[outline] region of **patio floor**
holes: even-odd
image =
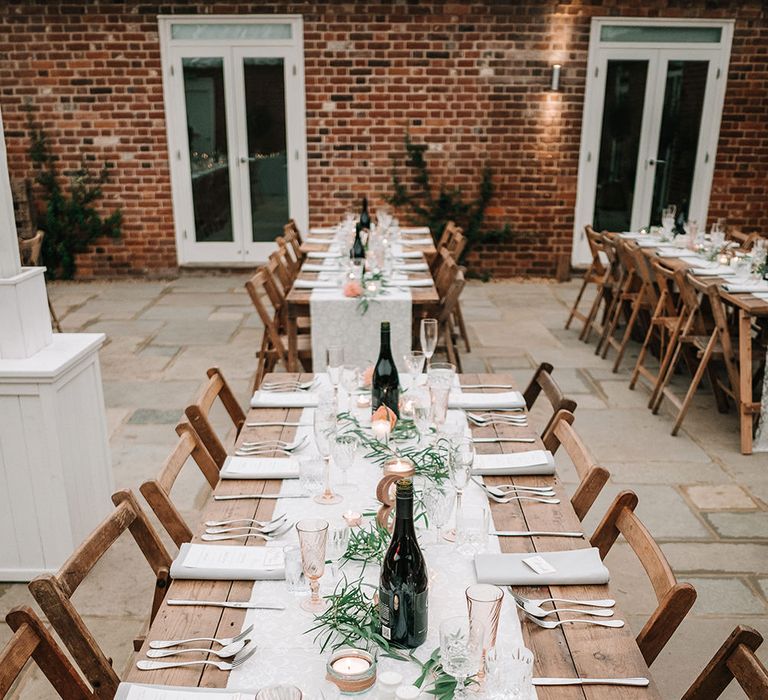
[[[652,415],[646,408],[647,391],[628,389],[628,368],[634,361],[635,347],[618,374],[611,374],[610,363],[594,355],[594,346],[578,342],[578,331],[562,329],[577,284],[540,282],[472,282],[462,298],[474,352],[464,355],[464,371],[509,371],[523,386],[539,361],[552,362],[558,382],[578,403],[575,426],[597,459],[611,471],[612,479],[584,525],[589,533],[615,494],[624,489],[636,490],[640,500],[638,512],[664,550],[679,578],[695,584],[700,598],[652,669],[664,697],[678,698],[737,622],[752,625],[768,637],[768,455],[740,456],[736,414],[718,415],[711,395],[701,390],[679,436],[671,437],[669,414]],[[175,441],[174,425],[199,388],[209,366],[219,365],[245,406],[261,331],[243,288],[246,274],[187,275],[171,281],[134,281],[51,284],[51,295],[65,331],[101,331],[108,335],[101,359],[116,488],[134,488],[156,473]],[[152,576],[132,540],[124,537],[77,594],[74,601],[120,673],[126,662],[126,653],[148,614]],[[649,583],[625,544],[618,543],[607,559],[614,589],[633,629],[638,632],[655,603]],[[190,513],[201,500],[203,480],[190,472],[178,486],[178,499]],[[0,584],[0,612],[32,600],[24,585]],[[20,698],[49,698],[48,687],[32,676],[21,683]],[[557,456],[565,480],[573,484],[577,479],[566,457]],[[8,628],[0,623],[0,645],[10,637]],[[741,697],[733,688],[725,697]]]

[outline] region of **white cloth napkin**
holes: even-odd
[[[207,700],[255,700],[255,695],[253,691],[240,691],[233,689],[207,688],[152,685],[121,682],[117,689],[115,700],[186,700],[191,697],[203,696]]]
[[[316,272],[337,271],[341,270],[339,266],[331,263],[327,264],[309,263],[304,263],[301,269],[304,272]]]
[[[418,226],[416,227],[401,227],[399,230],[400,233],[404,235],[427,234],[431,234],[429,227],[425,226]]]
[[[393,246],[393,257],[396,259],[410,259],[423,260],[423,253],[419,251],[414,251],[402,250],[401,246],[395,245],[397,246]]]
[[[402,279],[394,278],[385,286],[414,287],[431,287],[433,284],[433,280],[429,278],[409,279]]]
[[[422,246],[433,245],[434,243],[431,237],[427,237],[423,238],[410,238],[406,241],[408,246]]]
[[[294,283],[294,288],[299,289],[313,289],[318,288],[333,289],[339,286],[337,280],[325,280],[315,279],[311,280],[305,279],[297,279]]]
[[[763,301],[768,301],[768,292],[760,292],[754,294],[755,297]]]
[[[700,268],[691,268],[691,273],[697,276],[730,276],[736,273],[728,266],[722,265],[718,265],[714,267]]]
[[[678,258],[687,258],[702,259],[694,252],[683,248],[667,247],[660,247],[657,251],[657,255],[661,257]]]
[[[395,271],[427,271],[429,268],[428,264],[424,262],[417,262],[413,263],[395,263],[394,268]]]
[[[170,574],[175,579],[214,580],[279,580],[285,578],[283,551],[278,547],[248,546],[230,546],[184,543],[171,566]]]
[[[324,259],[335,258],[340,258],[342,254],[338,252],[324,251],[310,251],[306,253],[308,258]]]
[[[313,392],[306,391],[284,392],[257,390],[253,395],[250,402],[251,408],[297,408],[316,407],[318,404],[318,395]]]
[[[525,408],[526,404],[522,394],[518,391],[509,391],[490,393],[476,393],[456,391],[451,391],[449,398],[449,408],[456,408],[472,410],[479,409]]]
[[[228,456],[225,461],[220,473],[221,479],[299,479],[299,465],[297,458],[280,458],[270,457],[266,458],[235,456]]]
[[[600,559],[598,548],[588,548],[566,551],[528,553],[476,554],[475,565],[478,582],[499,585],[526,586],[553,585],[589,585],[604,584],[609,581],[609,572]],[[554,572],[539,574],[529,567],[523,560],[538,555],[555,568]]]
[[[662,242],[657,238],[651,238],[644,236],[637,239],[636,238],[636,242],[639,247],[655,247],[659,246]]]
[[[304,242],[308,244],[330,244],[335,242],[336,238],[321,237],[309,236]]]
[[[473,474],[483,476],[539,475],[551,475],[555,473],[555,462],[551,452],[543,450],[533,450],[523,452],[504,454],[476,454],[473,465]]]
[[[309,230],[310,235],[315,234],[319,235],[334,234],[336,233],[336,227],[311,227]]]
[[[768,292],[768,282],[762,280],[758,282],[734,282],[724,283],[722,288],[731,293],[747,293]]]

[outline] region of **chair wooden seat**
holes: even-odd
[[[20,606],[11,610],[6,617],[6,622],[14,634],[4,648],[0,650],[0,697],[4,699],[30,659],[39,667],[59,696],[65,700],[89,700],[96,697],[35,612],[29,606]]]

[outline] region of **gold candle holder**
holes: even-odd
[[[373,655],[364,650],[348,647],[339,649],[331,655],[326,667],[327,679],[335,684],[343,694],[352,695],[364,692],[373,686],[376,680],[377,670],[377,662]]]

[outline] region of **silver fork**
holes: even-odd
[[[298,451],[307,444],[308,436],[304,435],[299,441],[290,442],[290,441],[277,440],[245,441],[240,445],[238,449],[265,449],[269,447],[279,448],[289,452]]]
[[[298,380],[273,380],[262,382],[259,388],[268,391],[307,391],[314,387],[318,378],[314,378],[310,381],[302,382]]]
[[[246,519],[248,518],[226,520],[212,521],[206,521],[205,524],[208,527],[215,527],[231,525],[238,523],[247,523],[253,525],[266,527],[267,526],[278,522],[285,519],[288,515],[282,514],[268,521],[262,521],[254,519]]]
[[[254,531],[250,531],[243,533],[239,533],[227,531],[217,534],[206,533],[200,536],[203,541],[220,541],[232,539],[245,539],[251,537],[262,539],[266,541],[272,541],[278,539],[286,530],[290,529],[291,525],[287,527],[271,534],[266,534],[262,532]]]
[[[228,659],[236,656],[251,640],[246,637],[222,648],[218,650],[202,648],[177,648],[161,650],[155,649],[151,649],[146,652],[147,658],[162,658],[189,653],[201,653],[213,655],[219,658]]]
[[[524,427],[528,427],[528,423],[527,419],[518,420],[496,419],[484,419],[480,420],[468,417],[469,422],[473,425],[479,427],[494,427],[501,426]]]
[[[477,425],[482,426],[495,423],[502,424],[514,424],[527,425],[528,420],[526,415],[507,415],[491,414],[487,415],[470,412],[466,412],[466,415],[469,420]]]
[[[553,487],[545,487],[519,486],[511,484],[505,484],[494,486],[487,485],[475,477],[472,477],[472,481],[482,488],[483,490],[500,498],[504,498],[514,492],[523,492],[524,496],[526,493],[552,497],[556,495]]]
[[[269,529],[249,526],[223,527],[212,527],[206,529],[206,534],[220,534],[243,531],[256,533],[276,537],[282,534],[291,528],[294,524],[286,521],[277,524]]]
[[[275,446],[276,447],[267,446],[265,447],[244,447],[238,448],[235,452],[235,456],[256,456],[277,453],[287,456],[293,455],[294,450]]]
[[[542,628],[549,629],[554,629],[565,624],[579,624],[577,623],[592,625],[615,628],[621,628],[625,624],[623,620],[594,620],[583,618],[575,618],[555,621],[543,620],[523,611],[526,618]]]
[[[538,502],[548,504],[560,504],[560,498],[543,497],[538,497],[523,495],[510,495],[502,497],[496,496],[486,490],[487,497],[495,502],[502,504],[507,504],[515,500],[520,501],[524,500]]]
[[[519,598],[515,593],[511,593],[517,607],[538,618],[547,617],[545,616],[567,612],[599,617],[612,617],[614,613],[613,608],[599,608],[591,610],[572,608],[558,608],[550,610],[546,610],[532,603],[526,599]]]
[[[184,662],[166,662],[142,659],[137,662],[137,667],[141,670],[156,670],[180,667],[202,665],[208,665],[216,667],[222,671],[230,671],[240,666],[246,661],[256,652],[257,648],[254,646],[246,653],[241,652],[242,656],[238,655],[231,662],[207,660],[200,660]]]
[[[253,629],[254,625],[252,623],[238,635],[230,638],[207,638],[203,637],[173,640],[156,640],[149,643],[150,649],[164,649],[189,643],[204,642],[212,642],[220,645],[224,647],[241,640],[247,637]]]
[[[616,604],[616,601],[612,599],[583,600],[557,598],[529,599],[519,594],[514,594],[520,598],[526,600],[536,605],[540,606],[544,603],[551,602],[560,602],[587,606],[613,608]]]

